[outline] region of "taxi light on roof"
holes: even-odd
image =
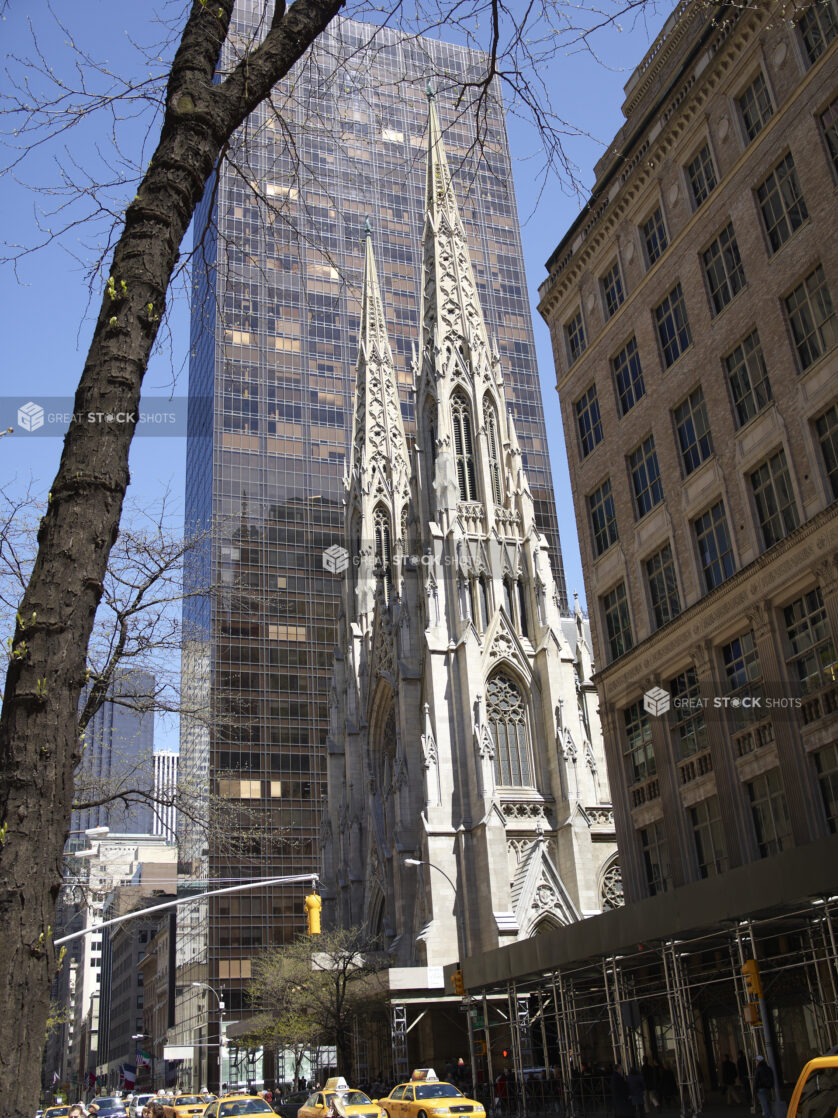
[[[419,1069],[415,1069],[411,1076],[411,1081],[429,1081],[438,1082],[438,1076],[433,1068],[423,1068]]]
[[[323,1090],[330,1091],[349,1091],[350,1089],[347,1082],[344,1077],[334,1077],[326,1080]]]

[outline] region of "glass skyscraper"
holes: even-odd
[[[455,109],[463,78],[480,72],[480,56],[462,47],[345,20],[333,23],[294,74],[247,120],[196,218],[186,499],[188,528],[212,528],[212,540],[192,556],[194,585],[212,585],[212,593],[187,600],[184,688],[202,717],[183,720],[180,778],[207,786],[222,817],[205,834],[180,820],[183,853],[196,874],[235,880],[318,871],[330,679],[342,580],[323,568],[323,550],[343,540],[343,483],[352,414],[365,220],[371,221],[389,334],[398,367],[402,407],[408,434],[413,426],[411,351],[418,338],[428,80],[435,89],[489,333],[497,342],[540,529],[548,540],[563,612],[567,605],[542,406],[502,103],[493,89],[479,138],[475,134],[476,113],[466,99]],[[246,1008],[243,992],[255,954],[304,930],[303,886],[240,894],[208,902],[205,952],[190,953],[190,975],[224,988],[228,1016]],[[240,3],[222,66],[229,67],[263,13],[259,0]],[[223,834],[240,826],[247,839],[230,844]]]

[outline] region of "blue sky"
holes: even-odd
[[[91,334],[84,262],[93,259],[88,234],[73,229],[62,240],[19,262],[17,269],[0,264],[0,301],[3,323],[2,381],[4,394],[37,397],[73,395]],[[545,277],[544,263],[585,202],[565,183],[541,180],[538,136],[512,115],[508,125],[554,478],[568,589],[584,592],[548,331],[535,309],[538,285]],[[598,59],[583,51],[557,56],[547,77],[554,104],[581,134],[568,139],[566,150],[586,191],[593,183],[592,167],[621,123],[622,88],[667,15],[669,4],[628,19],[620,32],[612,28],[595,41]],[[70,21],[75,40],[99,60],[107,59],[116,73],[136,73],[138,63],[131,39],[150,42],[155,34],[145,5],[114,4],[103,0],[82,0],[74,5],[58,5],[59,14]],[[185,439],[136,437],[130,455],[133,499],[152,504],[166,486],[171,490],[174,510],[182,511]],[[31,57],[30,26],[35,27],[43,55],[59,74],[68,64],[67,36],[54,23],[43,0],[8,6],[1,28],[5,53]],[[23,486],[31,476],[45,493],[57,468],[62,440],[17,434],[0,439],[0,478],[4,484],[15,478]],[[185,300],[179,299],[172,313],[172,345],[154,358],[145,382],[146,395],[186,394],[187,318]],[[38,212],[47,201],[7,174],[0,178],[0,241],[30,243],[37,237]],[[81,170],[95,166],[103,143],[101,121],[67,132],[62,145]],[[26,161],[16,176],[52,185],[60,184],[54,153],[42,148]],[[140,152],[143,137],[134,123],[119,123],[116,136],[127,152]],[[58,219],[40,218],[41,223],[56,228]],[[0,79],[4,94],[9,90],[8,78]]]

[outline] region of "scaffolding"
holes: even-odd
[[[721,1089],[717,1070],[723,1054],[741,1053],[751,1069],[757,1054],[776,1052],[782,1079],[793,1082],[804,1061],[838,1044],[838,954],[836,950],[835,899],[816,899],[791,911],[741,921],[730,920],[675,938],[637,945],[623,953],[577,960],[568,965],[481,988],[482,997],[506,996],[513,1080],[522,1085],[516,1109],[524,1115],[553,1108],[551,1101],[560,1097],[563,1113],[571,1117],[609,1103],[611,1067],[639,1068],[644,1058],[667,1070],[683,1118],[693,1118],[704,1110],[708,1089]],[[764,1016],[752,1024],[745,1018],[749,997],[741,967],[748,957],[759,961],[764,992]]]

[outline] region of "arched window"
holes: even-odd
[[[521,635],[526,638],[529,638],[528,625],[528,613],[526,603],[526,592],[523,580],[517,579],[516,584],[518,603],[518,619]]]
[[[489,679],[487,686],[487,718],[495,749],[495,776],[498,786],[532,787],[532,780],[524,700],[520,690],[510,676],[502,672]]]
[[[424,427],[426,439],[426,452],[428,456],[429,468],[434,466],[436,459],[437,423],[437,415],[436,406],[431,398],[426,403],[424,410]]]
[[[373,519],[375,555],[375,569],[383,574],[385,599],[389,603],[392,591],[392,550],[390,520],[387,511],[380,506],[375,509]]]
[[[470,579],[470,587],[472,603],[472,617],[478,632],[483,633],[487,629],[489,615],[488,604],[488,596],[485,577],[482,573],[479,577]]]
[[[515,613],[511,579],[508,575],[503,577],[503,602],[505,610],[510,621],[515,624]]]
[[[451,409],[456,466],[460,501],[477,501],[477,492],[471,422],[468,404],[462,393],[456,393],[452,398]]]
[[[497,414],[491,401],[487,397],[484,401],[484,423],[486,432],[489,462],[489,467],[491,490],[494,501],[499,505],[503,503],[502,477],[500,447]]]

